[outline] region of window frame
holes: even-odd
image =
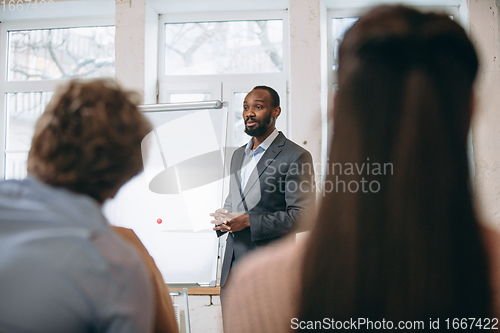
[[[264,84],[273,87],[280,96],[282,112],[279,118],[277,128],[287,135],[289,131],[288,83],[290,70],[289,21],[287,10],[273,10],[269,11],[239,11],[217,12],[173,13],[161,14],[158,27],[158,103],[169,103],[169,93],[211,92],[211,99],[217,99],[228,102],[229,110],[228,124],[233,124],[234,118],[233,93],[237,90],[241,91],[250,90],[257,85]],[[282,20],[283,24],[283,72],[269,73],[218,74],[188,75],[165,75],[165,51],[164,47],[165,31],[165,24],[174,23],[209,22],[272,20]],[[232,134],[232,128],[228,134]]]
[[[20,93],[50,91],[55,91],[57,87],[68,82],[70,79],[39,80],[29,81],[7,81],[8,69],[8,53],[9,55],[8,34],[11,31],[49,29],[90,27],[101,26],[115,26],[115,17],[81,17],[79,18],[49,19],[19,20],[2,22],[0,26],[0,45],[4,46],[0,55],[0,128],[2,132],[0,136],[0,171],[1,179],[5,179],[6,175],[6,158],[7,122],[7,102],[6,95],[9,93]],[[90,78],[81,80],[92,80]]]
[[[260,11],[238,12],[217,12],[161,14],[159,21],[159,31],[158,35],[159,39],[158,58],[158,78],[160,82],[171,81],[175,81],[186,77],[193,78],[204,81],[203,79],[209,77],[218,77],[216,76],[227,77],[245,75],[265,76],[270,75],[272,76],[281,74],[287,77],[289,76],[289,39],[288,12],[285,10],[278,10],[274,11]],[[262,73],[240,74],[215,74],[193,75],[165,75],[165,65],[164,60],[165,56],[164,47],[165,32],[164,28],[165,24],[176,23],[211,22],[240,21],[263,20],[274,20],[283,20],[283,71],[280,73]]]

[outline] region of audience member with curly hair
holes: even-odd
[[[75,81],[58,90],[36,124],[31,149],[28,156],[28,178],[21,180],[8,180],[0,183],[0,305],[0,332],[124,332],[177,331],[172,305],[165,285],[152,259],[132,231],[123,230],[113,231],[100,211],[105,200],[112,197],[125,182],[142,170],[141,141],[152,130],[149,122],[138,110],[134,94],[123,90],[112,80]]]

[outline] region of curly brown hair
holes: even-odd
[[[63,187],[75,192],[89,195],[101,203],[113,195],[117,189],[142,169],[141,141],[151,130],[151,125],[138,109],[135,94],[122,89],[113,81],[108,78],[90,81],[71,80],[68,85],[59,89],[37,122],[28,159],[28,173],[50,185]]]

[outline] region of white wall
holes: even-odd
[[[327,88],[324,75],[326,64],[326,46],[324,42],[326,21],[325,20],[326,8],[322,5],[321,0],[289,0],[290,50],[290,136],[293,141],[307,149],[312,155],[314,163],[321,163],[322,131],[322,109],[325,105],[322,102],[327,93]],[[321,175],[316,175],[318,180]]]
[[[150,1],[142,0],[136,0],[132,1],[116,1],[115,26],[115,66],[116,80],[126,88],[139,92],[142,97],[142,103],[147,104],[153,104],[157,102],[157,87],[158,45],[158,22],[159,16]]]
[[[158,49],[159,45],[158,40],[158,25],[159,15],[151,4],[147,1],[146,6],[145,15],[145,19],[144,62],[144,104],[153,104],[157,103],[157,91],[158,57]]]
[[[475,160],[475,193],[479,215],[485,223],[500,228],[500,93],[500,59],[499,22],[498,17],[499,11],[498,0],[468,0],[469,15],[469,29],[471,38],[479,53],[481,66],[478,77],[475,114],[473,122],[473,144]]]
[[[145,41],[146,31],[146,1],[116,1],[115,28],[115,72],[116,80],[125,87],[132,90],[136,90],[144,99],[145,85],[145,55],[146,45]]]

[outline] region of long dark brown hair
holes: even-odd
[[[373,9],[360,19],[347,31],[339,50],[339,81],[334,114],[334,137],[329,157],[326,193],[319,210],[316,224],[308,243],[303,270],[303,288],[299,310],[299,320],[369,318],[373,320],[424,320],[427,329],[430,319],[441,318],[441,329],[446,318],[488,317],[491,313],[491,302],[487,260],[471,199],[466,147],[471,111],[473,85],[478,69],[478,60],[473,46],[462,28],[445,15],[425,14],[404,6],[384,6]]]

